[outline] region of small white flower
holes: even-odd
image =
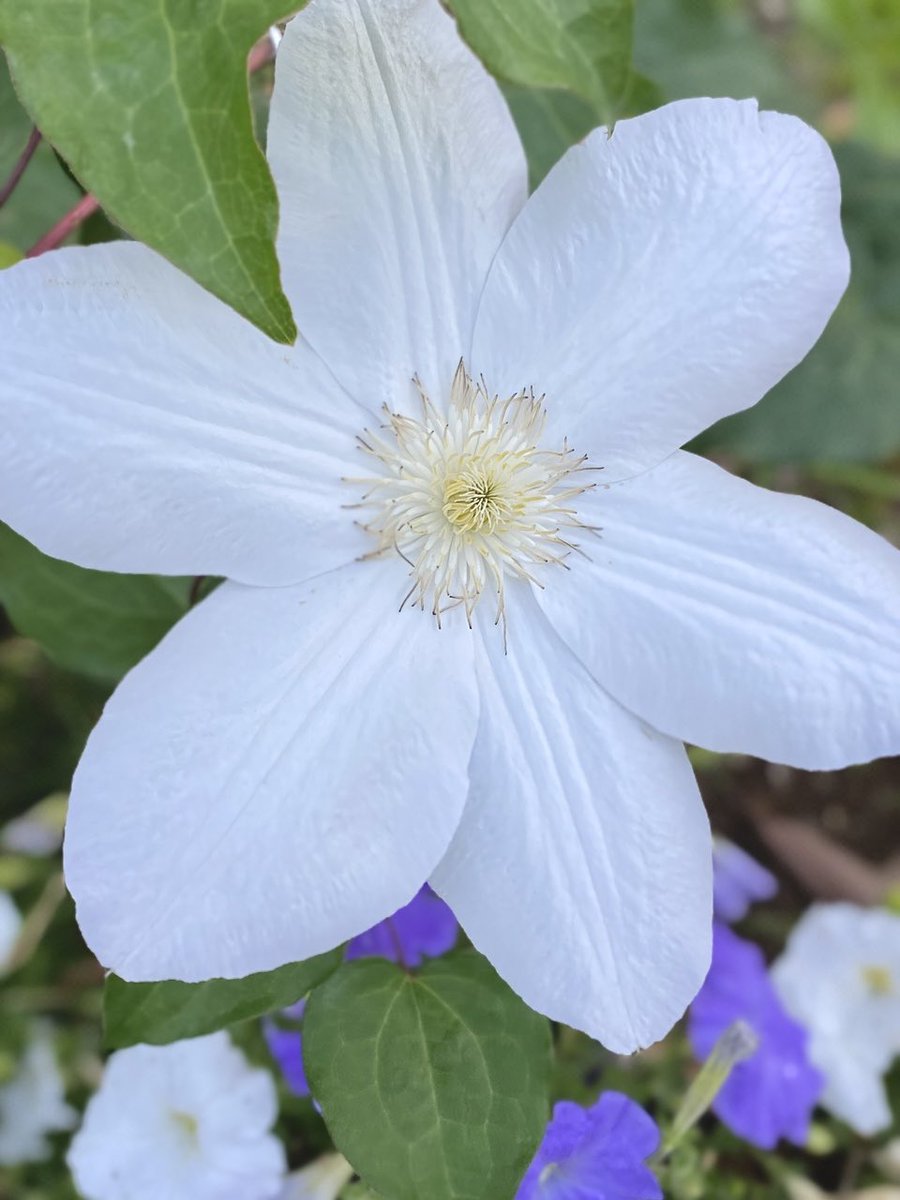
[[[280,1195],[284,1180],[285,1162],[283,1147],[270,1130],[278,1111],[274,1080],[267,1071],[252,1067],[223,1031],[209,1036],[160,1047],[141,1045],[116,1052],[109,1058],[100,1088],[88,1103],[82,1127],[73,1140],[67,1158],[78,1189],[87,1200],[240,1200],[269,1200]]]
[[[44,1160],[49,1154],[51,1149],[46,1134],[71,1129],[76,1120],[76,1114],[65,1102],[65,1083],[57,1062],[52,1029],[40,1023],[33,1029],[16,1076],[0,1088],[0,1164],[7,1165]]]
[[[329,1154],[321,1157],[303,1169],[293,1173],[289,1176],[279,1200],[336,1200],[345,1184],[349,1182],[354,1173],[353,1168],[341,1154]]]
[[[267,148],[282,204],[278,245],[283,281],[304,339],[277,347],[141,245],[120,243],[57,252],[0,275],[0,516],[48,552],[93,568],[227,576],[119,687],[89,743],[73,784],[65,862],[83,933],[101,961],[128,979],[236,977],[328,950],[404,906],[428,879],[504,977],[534,1007],[626,1051],[663,1036],[697,990],[709,965],[711,891],[710,828],[681,742],[823,769],[900,750],[900,556],[878,536],[808,499],[765,492],[678,448],[712,422],[757,402],[814,344],[847,283],[838,178],[827,144],[801,121],[729,100],[689,100],[594,133],[570,151],[529,199],[523,149],[499,89],[464,45],[437,0],[313,0],[288,27],[279,50]]]
[[[825,1074],[827,1086],[821,1103],[863,1135],[870,1135],[891,1125],[891,1115],[882,1078],[900,1049],[900,917],[883,909],[866,909],[847,903],[815,905],[806,912],[792,932],[784,952],[772,968],[773,981],[788,1011],[810,1031],[809,1054],[813,1063]]]
[[[0,890],[0,973],[8,962],[14,949],[20,933],[22,924],[22,918],[14,901],[8,892]]]

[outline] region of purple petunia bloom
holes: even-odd
[[[302,1034],[299,1028],[285,1028],[270,1020],[263,1020],[263,1032],[270,1053],[277,1064],[287,1086],[296,1095],[304,1098],[311,1094],[304,1066],[302,1052]],[[283,1015],[300,1022],[305,1008],[305,1001],[301,1001],[283,1011]]]
[[[369,956],[383,957],[410,967],[417,967],[425,957],[437,957],[451,949],[455,944],[459,927],[452,910],[425,884],[411,902],[386,919],[351,940],[347,945],[345,956],[348,960]]]
[[[717,837],[714,841],[714,913],[718,920],[733,923],[742,919],[753,902],[769,899],[776,894],[778,884],[776,878],[740,847],[730,841]]]
[[[409,967],[417,967],[425,957],[437,957],[451,949],[456,942],[459,926],[451,910],[426,884],[409,903],[388,918],[351,940],[346,947],[345,958],[351,960],[369,956],[382,957]],[[310,1096],[310,1091],[302,1058],[302,1034],[299,1028],[284,1028],[270,1019],[263,1022],[263,1031],[270,1052],[277,1064],[289,1089],[300,1097]],[[300,1002],[283,1011],[282,1015],[299,1023],[302,1018],[305,1001]]]
[[[645,1161],[659,1146],[659,1132],[654,1122],[642,1108],[622,1093],[606,1092],[588,1110],[567,1100],[557,1103],[540,1147],[520,1186],[516,1200],[663,1200],[659,1183]]]
[[[737,1020],[746,1021],[758,1038],[758,1047],[749,1058],[735,1066],[713,1104],[713,1111],[735,1134],[762,1148],[771,1150],[781,1136],[797,1144],[805,1143],[812,1111],[823,1090],[823,1077],[811,1064],[807,1054],[808,1032],[786,1013],[775,991],[760,948],[740,938],[723,923],[714,924],[712,965],[702,988],[690,1008],[688,1033],[694,1052],[701,1061],[708,1056],[720,1034]]]

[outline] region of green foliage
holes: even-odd
[[[823,56],[836,87],[852,96],[856,134],[871,140],[873,144],[888,152],[900,153],[900,90],[898,72],[900,61],[900,6],[896,0],[795,0],[798,14],[806,25],[821,39]]]
[[[368,1185],[392,1200],[510,1200],[540,1140],[548,1117],[550,1046],[548,1023],[524,1005],[479,954],[467,949],[427,963],[414,975],[380,959],[346,963],[311,995],[304,1019],[304,1055],[310,1083],[336,1143]]]
[[[13,201],[0,208],[0,239],[23,252],[60,219],[80,198],[80,189],[66,173],[48,144],[41,142],[16,190]],[[4,58],[0,54],[0,187],[8,177],[26,146],[32,127],[32,122],[19,103],[12,85]]]
[[[285,0],[151,0],[27,0],[0,0],[0,35],[22,101],[44,133],[117,223],[164,255],[278,341],[292,342],[297,333],[287,300],[282,292],[274,245],[278,199],[264,159],[253,137],[245,59],[254,40],[295,4]]]
[[[336,969],[341,961],[343,951],[339,948],[308,960],[234,980],[216,979],[196,984],[168,981],[156,983],[128,983],[111,974],[105,984],[104,1009],[106,1042],[112,1049],[140,1043],[164,1044],[213,1032],[224,1027],[295,1003]]]
[[[451,0],[451,7],[463,36],[496,77],[512,83],[532,87],[563,88],[585,99],[602,121],[613,121],[629,85],[633,15],[633,0],[515,0]]]
[[[505,85],[503,89],[522,139],[527,155],[531,188],[535,188],[569,147],[584,137],[599,124],[598,116],[590,104],[570,92]]]
[[[574,93],[555,89],[544,89],[503,84],[503,90],[524,145],[529,167],[530,186],[533,191],[570,146],[583,139],[605,119],[591,105]],[[662,100],[657,88],[643,76],[633,73],[616,115],[624,117],[656,107]]]
[[[191,585],[190,579],[124,575],[87,570],[44,555],[10,528],[0,525],[0,598],[17,630],[38,642],[56,662],[67,668],[112,683],[148,653],[187,609]]]
[[[21,260],[22,256],[21,252],[14,246],[7,242],[0,241],[0,270],[13,265]]]
[[[657,83],[667,101],[696,96],[756,97],[764,107],[793,112],[810,119],[815,115],[815,103],[809,91],[796,85],[787,68],[784,56],[775,41],[765,36],[748,5],[729,0],[640,0],[636,10],[634,41],[634,66]]]
[[[750,462],[869,461],[883,459],[900,452],[900,405],[896,396],[900,367],[900,164],[858,143],[835,147],[843,188],[843,222],[852,262],[852,282],[823,337],[805,360],[757,406],[713,428],[699,443],[705,451],[733,453]]]

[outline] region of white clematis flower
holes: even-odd
[[[892,1117],[882,1077],[900,1051],[900,917],[883,909],[868,909],[847,903],[814,904],[794,927],[784,952],[772,967],[772,979],[787,1010],[809,1030],[809,1058],[827,1079],[821,1103],[862,1135],[870,1136],[891,1125]]]
[[[498,88],[462,43],[437,0],[314,0],[288,27],[278,60],[267,151],[281,197],[280,263],[303,340],[277,347],[140,244],[67,250],[11,268],[0,277],[3,348],[0,515],[47,552],[98,569],[228,576],[119,687],[88,745],[73,786],[65,861],[83,932],[102,962],[129,980],[239,976],[325,951],[405,905],[428,879],[503,976],[534,1007],[626,1051],[663,1036],[699,987],[709,963],[711,833],[681,741],[807,767],[832,768],[900,749],[900,556],[875,534],[814,501],[765,492],[678,448],[712,421],[755,403],[816,341],[848,280],[835,166],[825,143],[799,120],[727,100],[686,101],[594,133],[568,153],[529,200],[522,147]]]
[[[0,1087],[0,1165],[6,1166],[35,1161],[41,1161],[50,1155],[51,1147],[46,1135],[71,1129],[76,1121],[76,1112],[65,1103],[65,1082],[57,1062],[53,1032],[50,1026],[39,1023],[32,1030],[19,1067],[13,1078]]]
[[[281,1197],[286,1167],[283,1147],[270,1130],[278,1112],[274,1079],[264,1069],[252,1068],[224,1031],[209,1036],[161,1046],[138,1045],[114,1053],[108,1061],[100,1087],[88,1103],[82,1127],[73,1139],[67,1160],[79,1192],[88,1200],[259,1200]]]

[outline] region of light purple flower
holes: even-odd
[[[606,1092],[588,1110],[567,1100],[557,1103],[542,1143],[520,1186],[516,1200],[663,1200],[660,1186],[645,1161],[659,1146],[659,1133],[655,1123],[643,1109],[622,1093]]]
[[[760,948],[738,937],[725,924],[715,923],[713,938],[713,959],[709,974],[690,1010],[688,1032],[694,1052],[700,1060],[707,1058],[720,1034],[737,1020],[743,1020],[753,1029],[759,1043],[753,1055],[735,1066],[713,1104],[713,1111],[737,1135],[762,1148],[771,1149],[781,1136],[798,1144],[805,1144],[811,1115],[823,1088],[823,1077],[811,1064],[807,1053],[808,1032],[786,1013],[775,991]]]
[[[383,957],[410,967],[417,967],[425,957],[437,957],[453,948],[458,934],[458,923],[450,908],[426,884],[409,903],[389,917],[351,940],[347,945],[345,956],[348,960],[369,956]]]
[[[351,960],[367,956],[382,957],[411,968],[419,966],[424,958],[437,957],[450,950],[456,942],[459,926],[450,908],[426,884],[409,903],[391,916],[350,941],[346,947],[345,958]],[[269,1019],[263,1022],[263,1031],[270,1053],[277,1063],[289,1089],[300,1097],[310,1096],[310,1091],[302,1058],[302,1034],[299,1028],[286,1028]],[[300,1024],[306,1001],[301,1001],[282,1012],[282,1016]]]
[[[730,923],[739,921],[744,917],[752,903],[769,899],[776,894],[778,886],[776,878],[740,847],[725,839],[717,837],[714,841],[713,857],[714,861],[714,912],[717,919]]]

